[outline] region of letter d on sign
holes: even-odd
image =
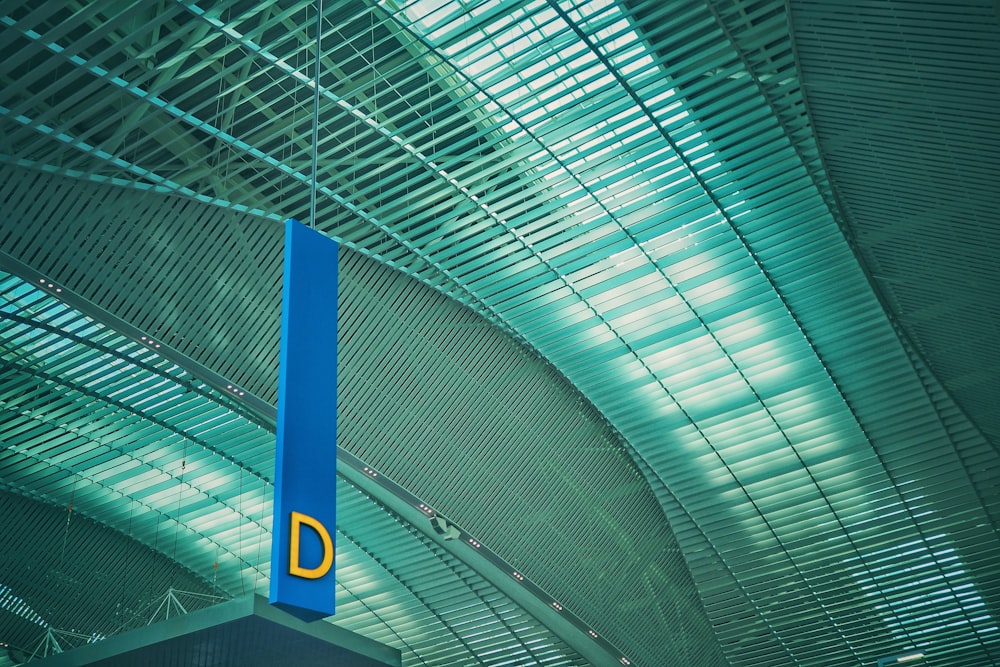
[[[324,525],[314,518],[298,512],[291,511],[289,573],[294,576],[310,579],[317,579],[322,577],[328,572],[334,561],[334,547],[330,536]],[[302,523],[313,529],[320,539],[322,547],[322,559],[319,565],[314,568],[306,568],[300,565],[301,551],[301,544],[300,537]]]

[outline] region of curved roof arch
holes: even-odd
[[[591,1],[347,0],[323,4],[320,69],[313,68],[317,11],[313,2],[233,2],[169,2],[126,10],[117,3],[16,3],[0,12],[0,244],[4,286],[4,490],[90,513],[99,523],[149,544],[173,529],[179,566],[223,581],[229,595],[266,576],[270,407],[275,401],[282,219],[306,216],[317,157],[315,227],[342,242],[343,462],[338,488],[349,510],[338,537],[348,555],[341,581],[347,612],[336,621],[400,647],[411,664],[789,664],[873,664],[883,657],[918,651],[929,666],[995,663],[999,645],[997,358],[988,332],[996,328],[996,162],[998,63],[996,7],[986,0],[951,3],[823,3],[807,0]],[[487,552],[436,536],[413,498],[438,511]],[[365,479],[366,464],[397,486]]]

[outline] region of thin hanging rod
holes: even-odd
[[[318,159],[318,134],[320,87],[319,81],[321,61],[321,40],[323,12],[322,7],[322,0],[317,0],[316,37],[316,45],[314,79],[314,102],[312,132],[312,158],[309,226],[315,230],[316,224],[317,179]]]

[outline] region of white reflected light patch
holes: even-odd
[[[32,623],[44,628],[50,628],[50,624],[46,621],[26,602],[21,598],[15,595],[9,587],[0,582],[0,608],[27,620]]]
[[[854,570],[852,575],[878,612],[893,635],[901,642],[911,642],[915,648],[929,648],[939,636],[943,642],[958,627],[970,627],[978,634],[993,633],[998,629],[954,548],[950,546],[945,534],[937,534],[899,544],[870,554],[863,559],[859,557],[847,561]]]

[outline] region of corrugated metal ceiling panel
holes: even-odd
[[[325,15],[320,118],[318,227],[451,296],[542,353],[612,421],[667,515],[731,664],[869,663],[897,650],[925,650],[925,664],[969,665],[992,659],[997,650],[997,542],[995,524],[996,447],[974,430],[895,330],[855,255],[850,225],[893,237],[886,215],[920,209],[926,192],[938,192],[934,210],[953,200],[959,166],[940,179],[912,178],[915,145],[948,156],[958,147],[994,152],[977,111],[995,88],[996,54],[980,53],[997,29],[983,20],[968,45],[945,34],[968,14],[929,3],[835,4],[794,1],[770,0],[692,2],[387,1],[336,3]],[[18,7],[5,14],[4,69],[19,78],[0,98],[0,110],[10,147],[7,193],[39,199],[48,179],[30,176],[25,167],[173,193],[218,206],[277,217],[301,214],[307,198],[313,26],[310,3],[272,5],[176,3],[146,23],[97,2],[71,17],[51,7]],[[468,313],[437,304],[408,321],[387,314],[418,305],[417,293],[357,257],[356,296],[364,278],[379,286],[383,312],[351,314],[354,322],[389,334],[358,336],[358,360],[375,354],[394,384],[358,388],[371,410],[350,445],[476,528],[501,533],[510,483],[503,448],[531,441],[530,420],[560,432],[541,440],[539,467],[514,457],[525,492],[545,487],[533,474],[560,481],[547,495],[559,508],[579,501],[577,481],[602,476],[616,448],[576,469],[560,456],[563,433],[588,441],[559,402],[544,405],[498,391],[514,362]],[[261,312],[275,318],[274,231],[254,238],[236,279],[192,270],[247,231],[235,218],[180,199],[150,205],[157,232],[119,224],[110,236],[89,235],[91,246],[62,243],[53,258],[45,242],[10,233],[3,242],[107,309],[157,336],[268,401],[273,396],[274,340],[259,336]],[[956,136],[918,144],[942,119],[905,116],[901,135],[875,134],[901,90],[890,85],[902,65],[920,70],[919,85],[940,91],[971,120]],[[582,552],[528,526],[507,536],[512,555],[543,549],[528,561],[542,579],[559,582]],[[677,647],[641,631],[647,613],[615,617],[623,640],[652,665]],[[927,263],[923,248],[898,240],[899,255],[863,246],[876,272],[895,271],[900,283]],[[941,302],[901,324],[923,353],[956,335],[924,326],[946,310]],[[92,225],[108,217],[81,199],[62,195],[46,211]],[[859,118],[872,128],[881,161],[851,142],[850,129]],[[967,330],[985,332],[997,322],[988,287],[973,291],[985,314]],[[978,208],[992,191],[986,181],[968,196],[969,220],[991,219]],[[922,308],[924,296],[888,282],[890,302]],[[990,277],[991,234],[982,232],[975,274]],[[952,391],[998,374],[988,366],[980,374],[947,375]],[[990,392],[965,399],[988,431]],[[942,276],[964,249],[956,243],[931,263]],[[904,206],[892,204],[869,184],[882,173]],[[935,47],[907,62],[907,44],[930,41]],[[395,446],[408,432],[420,437],[418,451]],[[710,662],[715,648],[692,647],[693,661]],[[873,76],[840,81],[841,72],[866,67]],[[404,415],[394,408],[412,396],[420,407]],[[647,578],[645,598],[656,598],[663,584]],[[486,408],[472,424],[464,410],[478,402]],[[122,206],[150,200],[117,193]],[[861,100],[841,102],[841,83]],[[497,455],[458,459],[472,449]],[[986,1],[966,7],[988,16]],[[174,214],[202,222],[179,226]]]
[[[1000,64],[996,3],[971,0],[951,3],[886,2],[855,11],[836,11],[823,3],[792,1],[795,30],[812,115],[828,169],[836,182],[860,254],[910,342],[931,362],[938,377],[993,443],[1000,439],[995,390],[1000,352],[996,345],[998,244],[996,240],[1000,143],[1000,122],[993,111],[1000,102]]]

